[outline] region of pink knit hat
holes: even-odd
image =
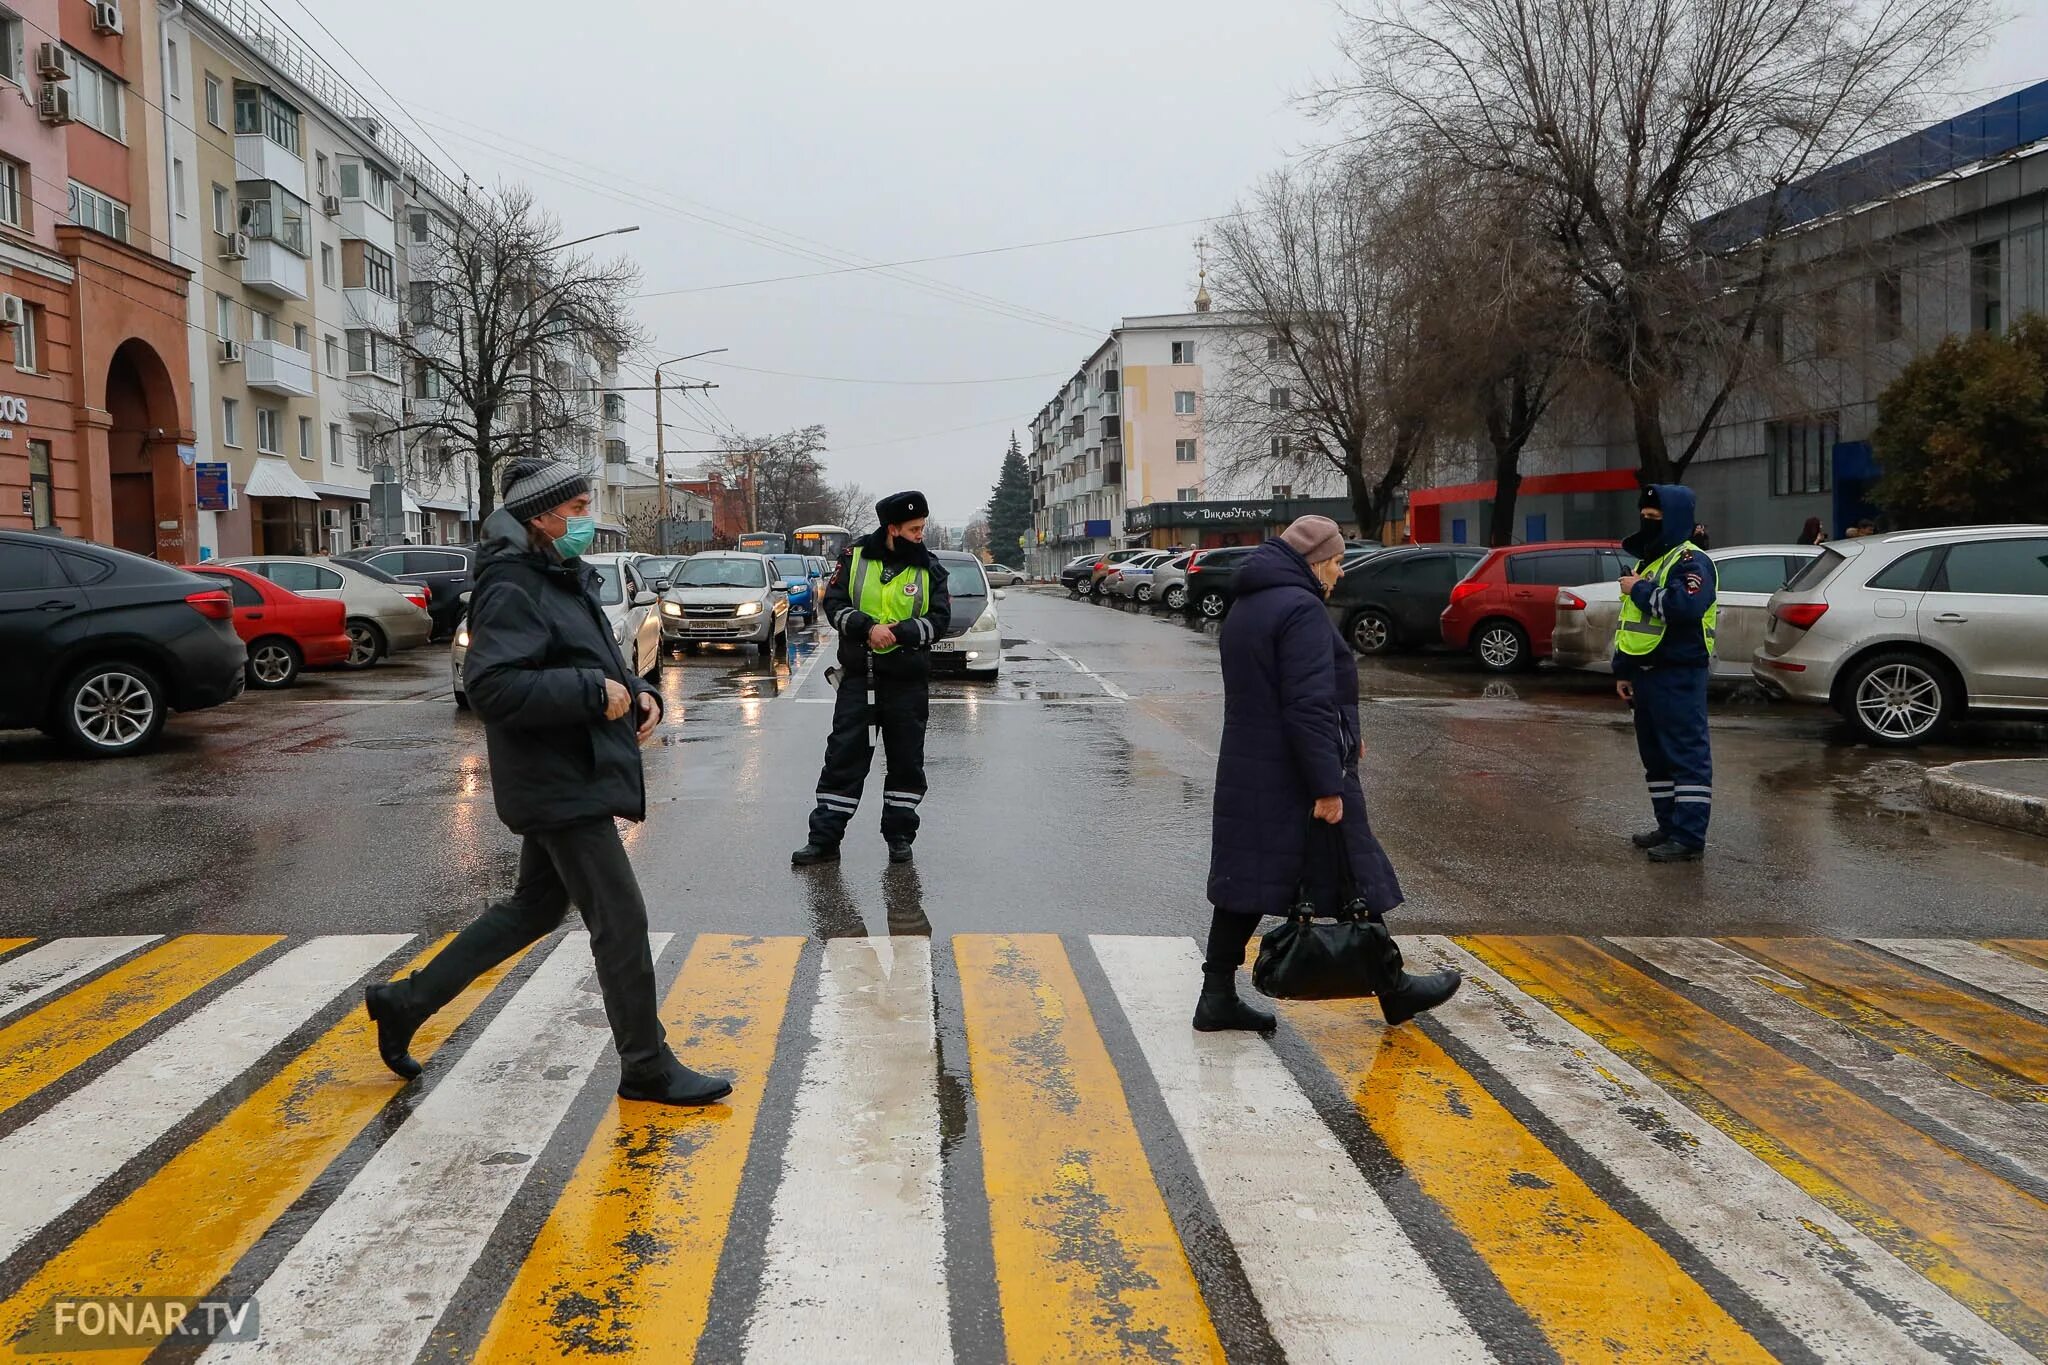
[[[1341,529],[1332,519],[1318,515],[1308,515],[1296,519],[1280,536],[1283,541],[1303,555],[1309,564],[1314,565],[1340,556],[1345,548]]]

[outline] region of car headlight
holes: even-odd
[[[998,615],[993,603],[979,615],[971,630],[980,632],[993,631],[998,628]]]
[[[456,647],[466,649],[470,646],[471,639],[469,629],[466,622],[459,627],[454,637],[454,643]]]
[[[738,617],[751,617],[759,615],[762,609],[758,601],[741,603],[734,614]]]
[[[680,618],[685,614],[680,604],[672,601],[664,600],[661,605],[662,613],[666,616]]]

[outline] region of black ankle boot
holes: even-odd
[[[644,1076],[622,1076],[616,1093],[623,1099],[682,1107],[706,1105],[724,1098],[733,1090],[730,1081],[696,1072],[683,1064],[664,1046],[663,1062],[659,1070]]]
[[[408,1081],[418,1078],[422,1073],[422,1066],[409,1053],[410,1042],[422,1021],[413,1017],[403,1002],[403,982],[370,984],[365,990],[366,1008],[377,1029],[377,1044],[381,1060],[394,1073]]]
[[[1374,919],[1365,922],[1374,953],[1370,963],[1372,984],[1386,1024],[1398,1025],[1445,1002],[1457,991],[1462,981],[1461,973],[1450,968],[1420,975],[1406,973],[1398,945],[1382,921]]]
[[[795,866],[812,866],[839,861],[840,853],[837,844],[822,844],[813,840],[791,855],[791,863]]]
[[[1653,848],[1666,841],[1670,837],[1663,829],[1658,828],[1631,834],[1631,842],[1636,848],[1646,850]]]
[[[1206,978],[1192,1020],[1195,1031],[1211,1032],[1236,1030],[1270,1034],[1277,1029],[1276,1015],[1244,1002],[1236,992],[1234,981],[1218,981]]]

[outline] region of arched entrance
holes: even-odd
[[[185,490],[190,475],[182,469],[177,449],[180,418],[174,385],[159,355],[147,342],[131,337],[117,349],[109,365],[106,395],[113,542],[117,547],[178,563],[194,557],[197,548],[185,544]]]

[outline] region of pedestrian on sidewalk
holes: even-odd
[[[1795,543],[1804,546],[1815,546],[1825,544],[1827,538],[1820,517],[1816,516],[1808,516]]]
[[[1613,664],[1617,694],[1633,707],[1635,732],[1657,826],[1630,837],[1655,863],[1693,862],[1703,855],[1711,811],[1712,787],[1707,691],[1718,614],[1716,569],[1712,560],[1688,535],[1695,522],[1694,493],[1681,485],[1649,485],[1639,495],[1639,529],[1622,542],[1639,563],[1619,581],[1623,596]]]
[[[408,1048],[417,1029],[479,976],[558,927],[573,901],[589,930],[596,974],[621,1066],[619,1097],[672,1105],[701,1105],[725,1097],[731,1085],[685,1067],[668,1047],[658,1011],[645,905],[615,821],[645,819],[644,773],[639,749],[662,717],[661,697],[625,664],[597,599],[598,575],[580,560],[595,539],[588,480],[575,466],[534,458],[513,459],[503,475],[501,506],[485,521],[468,619],[471,641],[464,668],[465,691],[485,729],[496,809],[502,821],[523,840],[516,888],[461,932],[427,965],[403,980],[369,986],[365,997],[384,1063],[408,1080],[421,1073]]]
[[[1255,551],[1240,570],[1220,643],[1226,708],[1215,788],[1209,894],[1213,907],[1195,1029],[1273,1031],[1275,1016],[1241,1000],[1235,977],[1262,916],[1285,914],[1307,889],[1322,914],[1335,914],[1352,883],[1373,912],[1392,910],[1404,900],[1395,871],[1370,827],[1358,768],[1363,752],[1357,662],[1326,612],[1325,600],[1340,578],[1345,546],[1339,525],[1325,517],[1306,515]],[[1375,918],[1367,928],[1373,948],[1372,984],[1385,1017],[1394,1024],[1441,1003],[1459,987],[1455,971],[1408,975],[1392,934]],[[1312,820],[1334,827],[1336,839],[1311,838]]]
[[[836,704],[806,844],[791,855],[793,866],[812,866],[838,860],[845,829],[858,808],[874,754],[874,729],[879,728],[886,758],[881,827],[892,864],[910,863],[927,786],[923,751],[929,710],[930,650],[947,630],[952,607],[945,574],[923,545],[929,505],[922,492],[906,491],[883,499],[875,506],[881,527],[842,552],[825,595],[824,612],[839,637]]]

